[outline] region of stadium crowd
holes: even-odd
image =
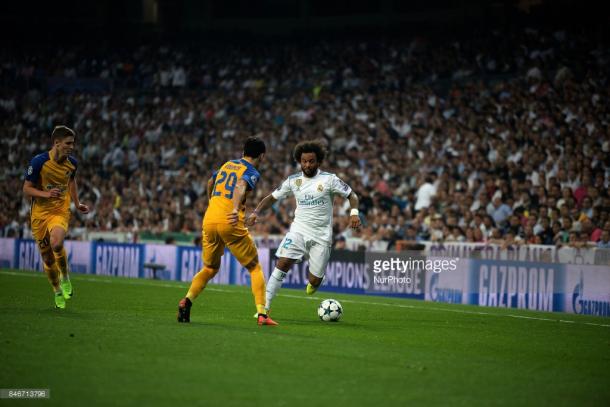
[[[609,96],[610,48],[594,32],[522,29],[486,32],[466,39],[398,39],[363,42],[356,40],[271,45],[195,46],[187,45],[144,46],[115,50],[73,47],[48,54],[43,50],[30,51],[27,58],[5,52],[0,69],[2,135],[0,145],[6,156],[1,167],[0,231],[3,236],[29,236],[29,203],[22,198],[23,173],[31,157],[50,148],[50,133],[54,125],[67,124],[77,131],[78,182],[82,201],[91,205],[93,211],[85,216],[74,214],[72,230],[183,232],[198,232],[207,203],[204,186],[209,175],[226,160],[236,157],[245,137],[256,134],[266,140],[268,152],[250,208],[279,185],[285,177],[300,170],[291,157],[291,150],[301,139],[324,138],[329,151],[323,170],[335,172],[359,194],[363,229],[353,232],[347,226],[347,202],[337,202],[334,230],[338,246],[355,236],[368,248],[392,248],[397,241],[449,241],[610,247],[610,159]],[[254,235],[283,234],[289,226],[295,203],[279,203],[252,228]],[[62,79],[93,78],[113,84],[111,92],[49,92],[46,84],[49,77]]]

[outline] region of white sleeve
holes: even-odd
[[[334,174],[331,179],[330,185],[330,189],[332,194],[336,194],[346,198],[350,195],[352,191],[351,187]]]
[[[284,180],[280,186],[270,194],[277,200],[280,200],[285,198],[289,196],[292,192],[292,190],[290,186],[290,178]]]

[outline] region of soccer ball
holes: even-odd
[[[337,300],[331,299],[324,299],[321,303],[318,309],[318,315],[322,321],[329,322],[335,322],[339,321],[343,314],[343,310],[341,304]]]

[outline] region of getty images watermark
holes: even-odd
[[[365,291],[369,293],[395,293],[418,294],[425,292],[426,273],[434,274],[457,271],[460,259],[456,257],[423,256],[421,252],[405,251],[406,252],[390,252],[380,253],[370,252],[366,254],[367,274],[368,283]]]

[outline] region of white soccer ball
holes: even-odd
[[[318,315],[322,321],[329,322],[335,322],[339,321],[343,314],[343,309],[339,301],[332,299],[324,299],[321,303],[318,309]]]

